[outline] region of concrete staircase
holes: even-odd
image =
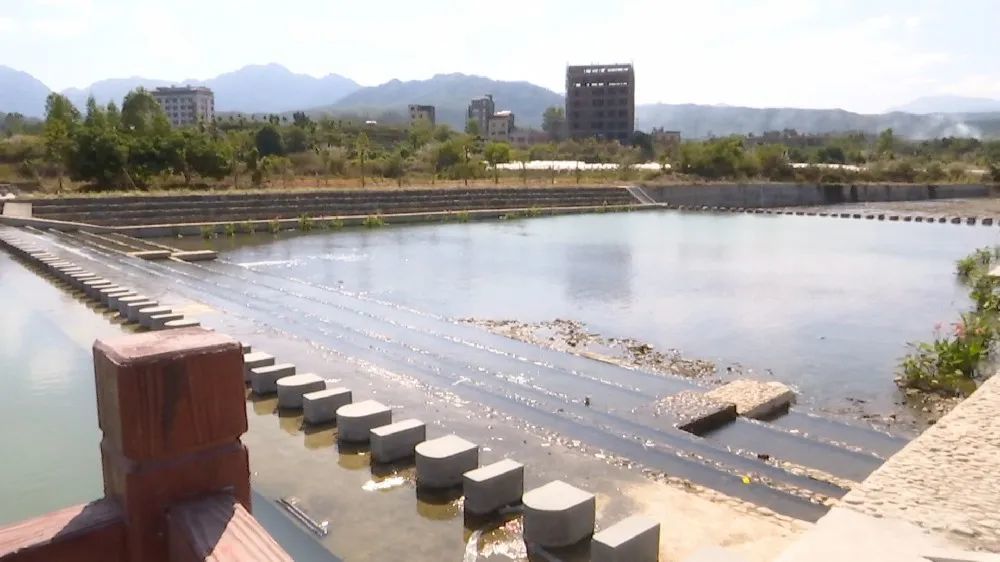
[[[123,226],[153,224],[181,224],[254,220],[287,219],[302,216],[356,216],[430,212],[497,209],[496,210],[566,207],[594,207],[632,205],[639,203],[627,189],[614,187],[594,188],[532,188],[480,189],[328,191],[216,195],[153,196],[127,197],[46,199],[33,200],[32,216],[36,218],[110,226]]]

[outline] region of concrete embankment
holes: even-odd
[[[653,185],[642,186],[645,193],[656,202],[671,205],[722,207],[762,208],[893,201],[916,201],[940,199],[990,197],[1000,194],[1000,190],[995,186],[980,184],[927,185],[923,184],[837,184],[745,183],[747,184]]]

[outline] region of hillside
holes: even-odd
[[[906,104],[895,108],[891,111],[898,111],[919,114],[946,113],[957,113],[966,114],[971,113],[1000,112],[1000,100],[992,99],[949,95],[939,96],[921,97]]]
[[[29,116],[41,116],[44,112],[46,99],[50,91],[46,85],[29,74],[4,66],[0,65],[0,112],[9,113],[19,113]]]
[[[436,75],[427,80],[403,81],[393,80],[378,86],[362,88],[331,105],[315,108],[313,112],[351,113],[375,116],[386,114],[406,115],[408,104],[415,103],[436,105],[438,123],[446,123],[455,128],[463,129],[466,121],[466,110],[470,100],[488,93],[493,95],[498,110],[510,109],[515,113],[518,125],[537,127],[541,125],[542,114],[548,106],[563,106],[563,96],[544,88],[522,81],[514,82],[493,80],[486,77],[455,73]]]

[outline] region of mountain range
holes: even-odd
[[[478,76],[455,73],[436,75],[429,79],[408,81],[393,80],[377,86],[363,87],[348,78],[333,73],[321,78],[294,73],[279,64],[253,65],[206,80],[172,81],[139,77],[103,80],[83,88],[71,88],[61,92],[82,109],[91,94],[99,103],[120,102],[127,92],[139,86],[148,88],[181,84],[207,86],[215,92],[217,112],[284,113],[301,110],[314,115],[353,115],[382,120],[405,122],[408,103],[434,104],[439,122],[462,129],[469,99],[492,93],[498,110],[507,109],[514,111],[519,126],[540,127],[542,114],[546,107],[564,105],[563,95],[524,81],[500,81]],[[837,109],[760,108],[687,104],[649,104],[636,106],[636,128],[647,131],[657,126],[680,131],[685,138],[702,138],[716,135],[760,133],[771,130],[794,129],[802,133],[858,131],[875,133],[890,127],[902,137],[923,138],[946,136],[1000,136],[1000,100],[953,96],[924,97],[884,114],[859,114]],[[0,66],[0,112],[17,112],[36,117],[42,116],[49,88],[27,73]]]

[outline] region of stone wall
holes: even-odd
[[[745,184],[725,184],[645,186],[644,190],[655,202],[673,205],[760,208],[819,205],[867,202],[928,200],[935,199],[989,197],[1000,194],[997,187],[982,184],[927,185],[909,184],[858,184],[854,185],[838,184],[823,185],[815,184],[749,183]]]

